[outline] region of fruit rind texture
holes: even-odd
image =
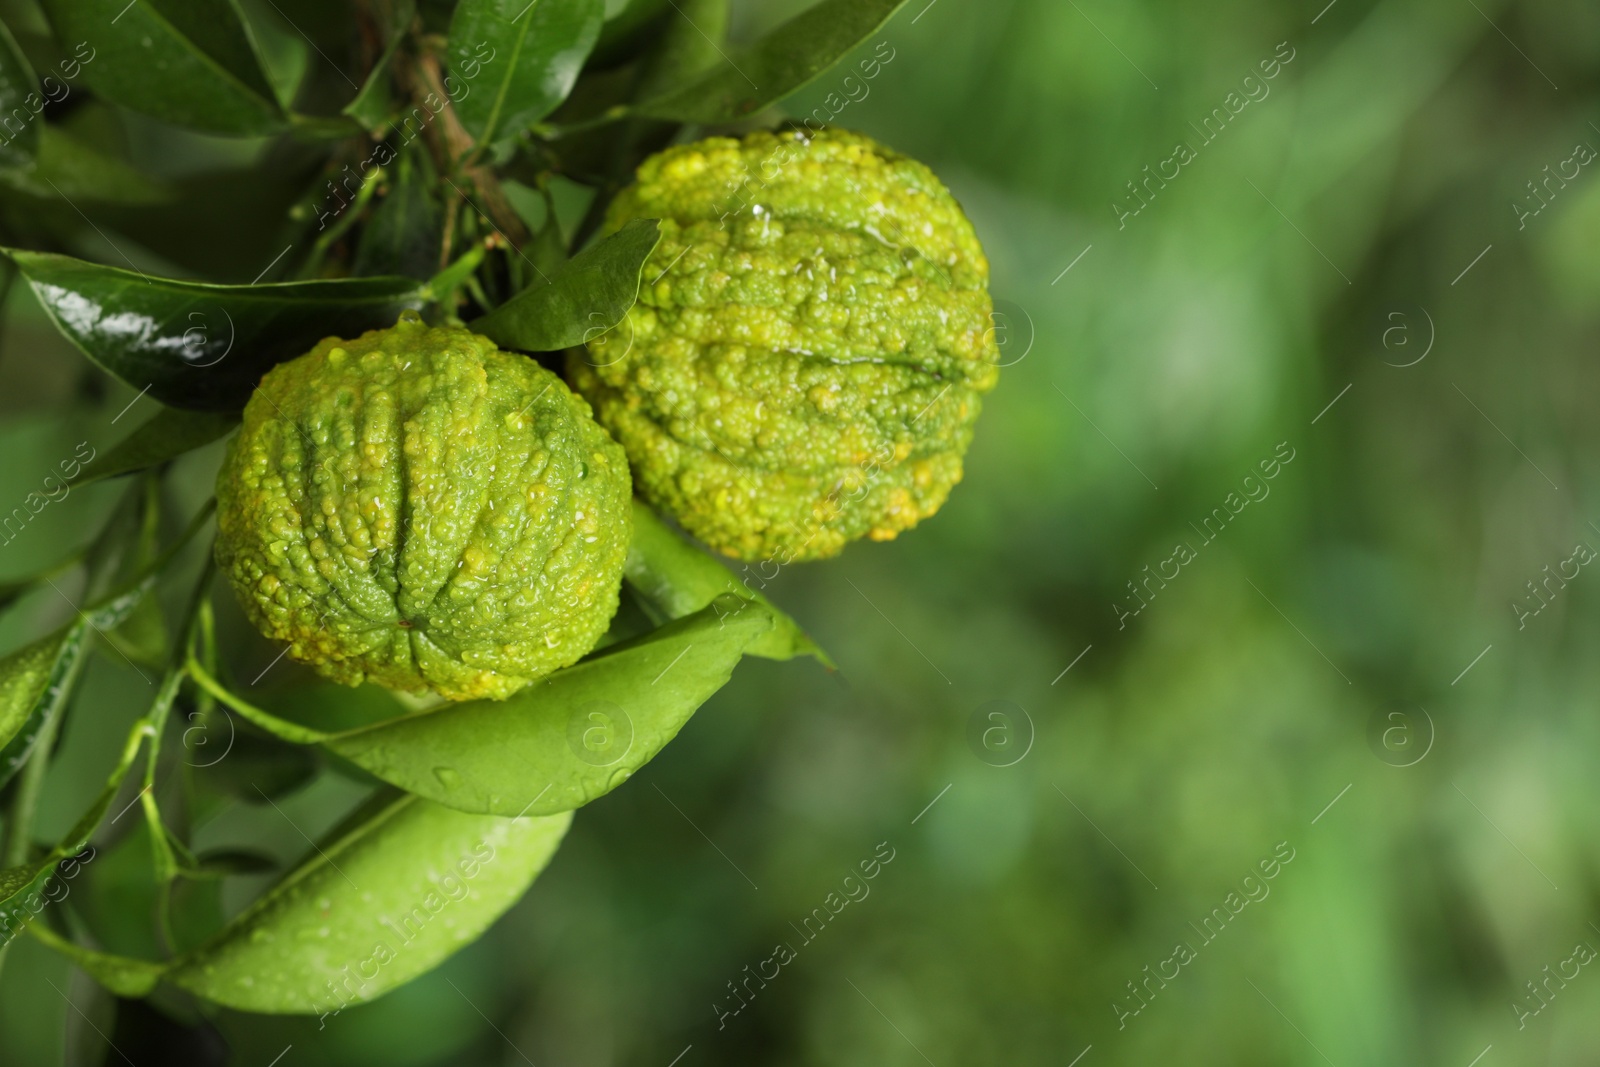
[[[219,474],[217,561],[250,619],[267,638],[288,643],[288,655],[345,684],[370,683],[452,699],[503,698],[544,674],[576,661],[596,644],[617,608],[622,567],[631,533],[631,482],[624,452],[592,419],[589,405],[539,364],[459,327],[430,327],[409,312],[393,327],[349,340],[325,338],[310,353],[270,370],[251,398]]]
[[[746,560],[832,557],[855,538],[889,539],[937,511],[958,481],[983,394],[995,386],[999,364],[985,256],[962,209],[927,167],[853,132],[828,130],[718,137],[668,149],[648,159],[609,211],[608,230],[637,217],[661,218],[662,240],[645,266],[639,300],[617,329],[568,354],[568,377],[628,454],[640,494],[713,549]]]

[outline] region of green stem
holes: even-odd
[[[170,953],[177,950],[171,922],[171,886],[179,871],[154,792],[161,744],[172,707],[186,677],[186,665],[192,656],[195,639],[202,625],[203,608],[206,604],[216,567],[214,552],[208,552],[184,613],[168,670],[156,699],[145,718],[151,739],[140,797],[141,805],[149,829],[158,890],[157,911],[158,934],[164,949]]]
[[[298,272],[302,278],[313,277],[334,244],[343,237],[360,218],[363,210],[370,202],[376,191],[384,174],[384,168],[380,166],[374,168],[366,177],[348,208],[341,212],[339,218],[316,240],[307,259]]]
[[[321,743],[334,735],[301,726],[257,708],[233,694],[216,679],[192,656],[187,663],[188,673],[202,689],[255,725],[272,735],[291,743],[308,745]]]

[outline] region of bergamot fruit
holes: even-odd
[[[219,476],[217,560],[257,629],[329,679],[353,685],[364,681],[454,699],[507,696],[533,679],[577,660],[594,646],[617,609],[621,572],[631,532],[630,479],[624,452],[592,419],[589,406],[540,365],[461,328],[430,328],[408,312],[397,325],[350,340],[324,339],[310,353],[271,369],[250,399]]]
[[[996,384],[998,367],[986,258],[961,207],[927,167],[855,133],[829,130],[712,138],[668,149],[646,160],[609,210],[607,230],[639,217],[661,218],[662,239],[644,269],[639,301],[616,329],[569,355],[568,377],[627,452],[640,494],[710,546],[732,557],[783,560],[830,557],[855,538],[889,539],[937,511],[959,479],[982,395]]]

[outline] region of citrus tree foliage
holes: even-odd
[[[554,856],[575,810],[625,783],[728,678],[743,656],[828,658],[790,617],[640,502],[608,533],[628,532],[621,608],[594,650],[508,695],[443,702],[314,681],[291,661],[257,673],[261,650],[213,563],[214,505],[195,485],[193,451],[215,458],[266,374],[329,339],[416,322],[474,330],[549,379],[627,320],[662,238],[660,219],[635,216],[603,229],[607,208],[645,158],[681,136],[772,126],[763,110],[813,79],[882,24],[901,0],[826,0],[748,41],[725,41],[728,12],[720,1],[362,0],[261,10],[229,0],[41,0],[38,10],[0,27],[0,223],[6,284],[26,284],[55,327],[87,360],[78,371],[103,395],[109,375],[132,392],[111,439],[73,454],[11,518],[16,526],[87,485],[116,503],[54,567],[0,588],[7,609],[53,587],[73,610],[0,658],[0,776],[8,785],[0,895],[0,943],[31,934],[122,997],[189,998],[252,1012],[330,1014],[406,983],[476,938],[520,897]],[[96,715],[79,684],[96,655],[127,663],[151,684],[148,708],[120,737],[110,775],[67,833],[45,838],[31,820],[57,738]],[[285,871],[252,846],[198,849],[192,828],[236,803],[275,804],[319,774],[338,776],[369,794]],[[137,848],[152,904],[146,930],[119,927],[65,905],[73,879],[112,845]],[[173,142],[211,145],[218,166],[179,176],[141,167]],[[253,903],[220,906],[228,879],[255,879]],[[273,669],[293,683],[257,685]],[[173,500],[203,501],[175,517]]]

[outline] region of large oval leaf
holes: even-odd
[[[570,822],[571,814],[510,819],[460,813],[408,794],[385,793],[319,844],[305,861],[231,922],[212,941],[177,961],[166,977],[176,985],[210,1001],[241,1010],[268,1013],[325,1013],[374,998],[424,973],[479,936],[522,895],[552,857]]]
[[[36,157],[40,118],[25,102],[30,95],[42,112],[43,98],[39,95],[36,76],[6,25],[0,21],[0,113],[14,121],[19,118],[23,119],[20,129],[12,129],[8,126],[0,127],[0,167],[30,167]]]
[[[724,61],[713,66],[687,84],[642,101],[633,110],[650,117],[705,124],[724,123],[741,119],[803,87],[881,27],[906,0],[822,0],[746,47],[731,51]]]
[[[95,91],[109,100],[175,124],[223,135],[269,134],[283,126],[283,117],[243,22],[231,0],[40,0],[60,42],[81,44],[82,77]]]
[[[472,322],[469,327],[504,347],[529,352],[557,351],[593,340],[620,323],[637,298],[643,264],[660,240],[658,219],[636,219],[558,267],[489,314]]]
[[[327,335],[352,337],[365,330],[392,325],[402,310],[421,307],[424,289],[416,280],[391,277],[361,278],[251,285],[221,285],[153,278],[56,254],[8,250],[57,327],[93,361],[131,386],[172,407],[228,411],[240,409],[266,370],[305,352]]]
[[[331,738],[324,746],[394,785],[464,811],[503,815],[556,813],[579,807],[616,788],[664,747],[703,703],[726,682],[745,649],[772,626],[771,615],[758,605],[728,597],[699,612],[556,673],[503,701],[473,701]]]
[[[457,84],[451,92],[455,111],[465,128],[481,143],[495,143],[515,136],[554,110],[570,93],[586,58],[598,40],[604,18],[605,0],[459,0],[450,25],[449,44],[451,64]]]
[[[773,628],[757,637],[746,650],[747,654],[783,661],[801,655],[812,655],[831,668],[832,661],[792,618],[777,609],[766,597],[751,588],[710,555],[691,544],[659,518],[648,506],[636,499],[633,503],[634,532],[625,565],[624,576],[656,621],[679,618],[704,609],[719,595],[730,593],[759,602],[774,618]],[[748,565],[744,572],[760,582],[774,575],[752,574]]]

